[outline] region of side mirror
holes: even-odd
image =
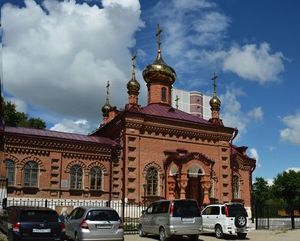
[[[7,207],[7,198],[3,198],[2,203],[2,208],[4,211]]]

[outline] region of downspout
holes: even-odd
[[[122,219],[124,222],[125,212],[125,186],[126,182],[125,178],[126,172],[126,150],[127,152],[126,145],[126,129],[124,124],[123,137],[122,135],[123,141],[123,158],[122,156],[123,161],[122,178]]]
[[[112,176],[113,172],[112,172],[114,157],[115,159],[115,148],[116,148],[114,144],[112,147],[111,159],[110,164],[110,170],[109,185],[109,198],[108,207],[111,207],[112,193]]]
[[[234,144],[232,144],[234,139],[235,139],[238,134],[238,129],[236,128],[235,127],[234,132],[232,138],[230,140],[230,158],[231,174],[231,188],[232,200],[233,198],[233,169],[231,164],[232,162],[231,157],[232,159],[232,147],[233,149],[232,145]]]

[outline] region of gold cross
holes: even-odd
[[[110,85],[109,81],[107,81],[106,90],[107,88],[106,96],[107,94],[106,98],[107,102],[109,98],[109,89]]]
[[[132,56],[132,66],[134,70],[136,66],[136,53],[134,52]]]
[[[213,83],[214,91],[214,96],[216,93],[216,79],[219,77],[214,73],[216,72],[214,72],[211,79],[215,82]]]
[[[160,36],[162,32],[162,31],[159,24],[158,24],[156,36],[157,36],[158,49],[160,50],[160,46],[161,44],[160,40]]]
[[[176,100],[175,98],[176,105],[176,109],[178,109],[178,106],[179,108],[178,102],[180,99],[177,94],[176,96]]]

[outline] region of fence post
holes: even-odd
[[[258,214],[257,205],[255,205],[255,228],[257,231],[258,227]]]
[[[291,221],[292,229],[295,229],[295,225],[294,212],[294,208],[292,208],[291,213]]]
[[[45,201],[45,207],[47,207],[47,198]]]

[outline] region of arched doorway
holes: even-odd
[[[188,170],[187,175],[188,179],[188,183],[186,189],[186,198],[195,199],[198,201],[199,206],[201,206],[203,203],[203,198],[204,194],[203,189],[201,183],[201,177],[204,173],[202,172],[201,168],[195,165],[192,165]]]
[[[180,197],[180,189],[178,181],[179,174],[179,170],[177,165],[173,164],[170,168],[169,177],[173,178],[175,182],[174,191],[174,197],[175,199],[179,199]]]

